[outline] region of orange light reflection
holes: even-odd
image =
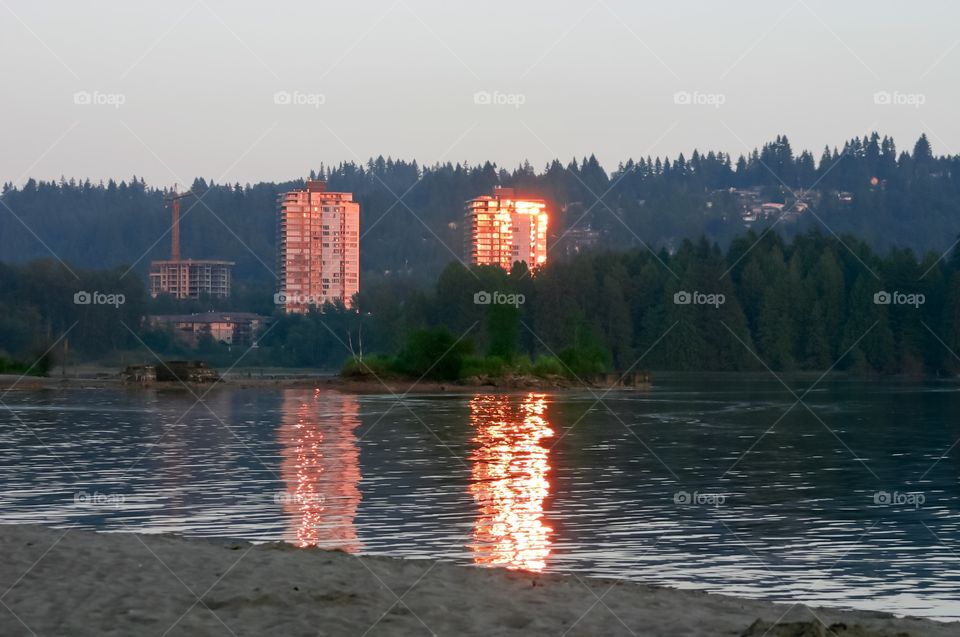
[[[478,505],[479,513],[474,526],[472,550],[476,564],[498,566],[539,572],[545,568],[550,551],[552,528],[544,523],[544,501],[549,493],[549,450],[541,444],[541,439],[554,436],[554,432],[546,419],[546,398],[544,394],[529,393],[517,408],[515,397],[496,395],[478,395],[470,401],[470,421],[475,430],[474,442],[478,445],[472,456],[472,480],[470,490]]]
[[[290,528],[289,532],[299,547],[315,547],[356,552],[362,548],[354,522],[361,497],[359,486],[360,478],[359,455],[354,428],[359,424],[357,399],[352,396],[317,390],[312,397],[301,390],[284,390],[281,426],[278,433],[281,450],[281,473],[288,490],[279,497]]]

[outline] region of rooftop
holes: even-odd
[[[176,322],[209,323],[232,322],[238,321],[257,320],[263,321],[270,320],[270,317],[248,312],[207,312],[202,313],[163,315],[152,315],[147,318],[151,321]]]

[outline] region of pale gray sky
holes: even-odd
[[[454,2],[441,0],[379,0],[367,2],[233,2],[214,0],[151,2],[80,2],[0,0],[0,46],[3,72],[1,180],[22,183],[26,177],[126,178],[135,173],[155,185],[202,176],[220,181],[280,180],[301,176],[314,166],[384,154],[423,162],[492,160],[511,168],[527,158],[538,168],[556,155],[565,160],[594,152],[609,170],[624,158],[714,149],[736,154],[786,132],[796,148],[820,149],[874,129],[894,136],[901,148],[908,148],[924,130],[939,155],[960,150],[960,118],[956,117],[960,83],[960,4],[948,0],[911,3],[807,0],[717,2],[713,1]]]

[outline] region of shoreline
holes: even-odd
[[[47,377],[0,374],[0,391],[72,388],[124,388],[132,390],[185,391],[189,389],[198,393],[221,388],[249,389],[266,388],[325,388],[353,394],[408,394],[473,392],[506,393],[533,391],[553,392],[600,391],[620,392],[649,391],[659,381],[669,383],[681,380],[749,380],[755,378],[771,380],[769,373],[749,371],[739,372],[657,372],[646,375],[633,384],[624,384],[597,382],[583,383],[563,377],[542,378],[533,376],[475,377],[449,382],[403,378],[348,378],[333,372],[295,374],[272,371],[232,371],[219,381],[202,383],[171,381],[157,381],[147,384],[123,381],[118,368],[84,368],[83,372],[65,376],[54,373]],[[895,375],[887,377],[849,375],[841,371],[830,375],[834,382],[856,382],[887,381],[912,384],[927,383],[960,384],[960,377]],[[811,372],[793,372],[779,377],[788,379],[816,379],[818,374]],[[612,373],[607,378],[614,382],[619,377]]]
[[[179,635],[228,633],[225,627],[237,635],[286,634],[369,635],[610,635],[629,634],[659,636],[707,635],[796,636],[835,634],[839,637],[948,636],[960,633],[960,624],[894,616],[878,612],[806,607],[614,580],[475,567],[299,548],[283,543],[251,544],[242,540],[185,538],[173,535],[147,535],[56,529],[31,525],[0,525],[0,590],[9,590],[0,600],[0,634],[162,634]],[[821,619],[833,632],[817,626]]]
[[[554,392],[600,390],[607,391],[647,391],[653,386],[649,381],[631,385],[591,383],[585,384],[563,378],[542,378],[529,376],[494,378],[477,378],[448,382],[426,380],[390,378],[349,378],[327,375],[296,377],[264,377],[232,375],[214,382],[202,383],[171,381],[157,381],[146,384],[122,381],[117,374],[88,377],[47,377],[0,375],[0,389],[41,389],[113,387],[141,391],[145,389],[168,391],[204,391],[222,388],[253,389],[260,388],[322,388],[357,394],[407,394],[467,392],[481,390],[493,393],[500,392],[543,391]]]

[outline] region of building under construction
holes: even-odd
[[[162,294],[168,294],[178,299],[196,299],[206,295],[225,298],[230,296],[232,267],[235,263],[226,261],[181,259],[177,260],[155,261],[151,262],[150,282],[151,296],[155,298]]]
[[[155,298],[164,293],[179,299],[197,299],[203,296],[209,296],[225,298],[230,296],[232,268],[233,262],[218,260],[206,260],[180,259],[180,203],[182,199],[193,196],[194,192],[178,193],[175,190],[165,196],[165,200],[169,203],[172,215],[171,234],[171,259],[151,262],[150,281],[151,296]]]

